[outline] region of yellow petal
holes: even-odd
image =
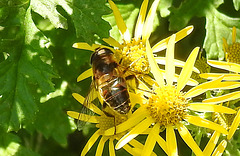
[[[141,121],[148,116],[147,112],[144,107],[141,107],[137,109],[131,116],[128,120],[122,123],[117,126],[116,127],[116,133],[120,133],[127,130],[128,129],[129,129],[136,125]],[[113,127],[104,131],[104,135],[110,135],[110,136],[114,134],[115,130],[115,127]]]
[[[103,150],[105,143],[108,139],[107,137],[103,136],[102,137],[99,142],[98,145],[96,152],[96,155],[100,155],[98,156],[102,155]]]
[[[114,47],[118,47],[119,48],[123,47],[120,43],[113,38],[111,37],[107,38],[103,38],[103,41]]]
[[[195,154],[195,155],[199,156],[203,156],[203,153],[197,144],[192,137],[192,136],[189,132],[187,128],[182,124],[178,124],[177,127],[179,133],[182,138],[185,142]]]
[[[137,21],[135,29],[135,39],[136,41],[140,39],[138,38],[141,38],[143,29],[144,22],[146,14],[146,12],[148,4],[148,0],[144,0],[142,3],[141,7]]]
[[[166,63],[166,57],[155,57],[155,59],[158,64],[165,65]],[[178,67],[182,67],[180,68],[184,67],[185,62],[175,59],[174,60],[174,66]],[[197,73],[201,73],[200,72],[196,67],[193,67],[193,71]]]
[[[208,64],[214,67],[227,70],[230,71],[240,73],[240,66],[239,64],[227,62],[221,61],[208,60],[208,62],[207,60]]]
[[[86,101],[84,98],[84,96],[83,98],[80,94],[74,93],[72,95],[78,102],[82,104],[87,108],[95,113],[99,114],[100,115],[104,114],[97,106],[92,103],[91,104],[91,100],[88,104]]]
[[[133,148],[134,154],[131,155],[138,156],[140,156],[143,152],[144,154],[143,148]],[[151,156],[158,156],[153,152],[152,151]],[[131,153],[130,152],[130,154],[131,154]]]
[[[133,106],[138,103],[141,104],[143,103],[143,99],[140,95],[130,92],[129,92],[131,103]]]
[[[109,3],[114,15],[118,28],[123,36],[124,40],[128,42],[130,42],[131,38],[129,31],[127,28],[127,27],[120,13],[120,12],[117,7],[112,0],[108,0]]]
[[[195,63],[195,61],[197,57],[199,49],[199,47],[196,47],[196,49],[195,47],[189,56],[181,72],[179,79],[178,78],[177,89],[178,91],[182,90],[185,86],[192,73],[192,70]]]
[[[203,119],[200,117],[196,116],[186,115],[185,117],[185,121],[186,120],[190,123],[198,126],[208,128],[214,130],[215,130],[226,135],[228,134],[227,130],[223,127],[220,125],[205,119]]]
[[[134,154],[130,153],[130,154],[134,155],[138,155],[138,156],[142,154],[143,153],[145,153],[143,151],[144,145],[137,141],[137,140],[134,139],[130,141],[129,144],[134,147],[133,152],[134,150]],[[151,156],[155,156],[157,155],[153,152],[152,151]],[[127,144],[122,147],[124,148]]]
[[[83,73],[78,76],[77,81],[78,82],[79,82],[87,78],[92,76],[93,75],[92,70],[92,68],[91,68],[87,70],[83,72]]]
[[[222,76],[214,80],[204,83],[201,84],[189,90],[185,95],[188,99],[189,98],[194,97],[203,93],[207,91],[207,90],[216,89],[232,89],[240,87],[240,82],[229,82],[231,81],[220,82],[223,80],[224,76]]]
[[[140,151],[138,152],[134,149],[137,149],[135,147],[133,148],[131,147],[127,144],[123,146],[124,150],[126,150],[129,154],[134,155],[140,155]]]
[[[82,42],[78,43],[74,43],[73,46],[75,48],[82,49],[86,50],[95,51],[96,47],[92,46],[89,45],[89,44]],[[100,46],[100,45],[99,44],[99,46]]]
[[[238,74],[224,73],[202,73],[204,74],[199,74],[200,77],[207,79],[214,79],[218,78],[223,75],[224,75],[224,79],[222,80],[240,80],[240,75]]]
[[[175,72],[174,59],[174,55],[175,39],[176,35],[174,33],[170,38],[167,48],[166,55],[166,64],[165,68],[166,72],[166,77],[167,85],[171,86],[173,84],[173,80]]]
[[[138,156],[142,154],[143,152],[144,145],[137,141],[138,140],[132,139],[129,143],[130,145],[134,147],[135,148],[131,150],[134,152],[133,154],[129,152],[130,154],[134,155],[138,155]],[[151,156],[156,156],[156,155],[152,150]],[[123,146],[123,148],[127,145],[129,144],[127,144]]]
[[[162,148],[167,155],[169,155],[168,152],[169,154],[166,142],[160,135],[156,135],[155,138],[156,136],[156,140],[161,148]]]
[[[189,81],[187,81],[187,85],[191,86],[195,86],[199,84],[196,80],[189,78]],[[173,81],[176,82],[178,81],[179,77],[179,76],[180,75],[176,74],[175,73]],[[165,70],[159,69],[159,70],[162,74],[164,79],[166,79],[166,78],[165,74],[166,76]]]
[[[236,115],[230,128],[229,133],[227,137],[228,140],[230,140],[234,134],[239,125],[240,121],[240,111],[238,111],[237,115]]]
[[[233,27],[232,30],[232,43],[235,43],[236,41],[236,27]]]
[[[150,48],[150,44],[148,40],[146,42],[146,49],[147,55],[151,69],[151,71],[155,79],[159,86],[163,86],[164,85],[164,81],[162,73],[159,68],[154,58],[151,47]]]
[[[228,47],[228,46],[227,42],[225,38],[223,38],[223,49],[226,54]]]
[[[167,125],[166,128],[166,141],[168,149],[169,154],[168,152],[168,154],[172,156],[177,156],[178,154],[177,145],[175,133],[173,127],[171,125]]]
[[[218,140],[220,136],[220,133],[216,131],[212,134],[212,135],[209,141],[204,149],[203,154],[207,156],[210,156],[212,153],[214,149],[217,144]]]
[[[113,138],[110,138],[109,143],[109,155],[111,156],[115,156],[115,151],[114,147]]]
[[[116,51],[111,47],[103,45],[96,44],[92,44],[92,46],[91,46],[88,44],[84,42],[80,42],[78,43],[74,43],[73,46],[75,48],[87,50],[93,51],[93,52],[98,48],[107,48],[113,51],[114,52]]]
[[[240,98],[240,91],[235,91],[237,92],[234,92],[220,96],[207,99],[203,100],[203,102],[208,103],[212,102],[219,103],[220,103],[233,100],[238,99]]]
[[[147,75],[140,75],[142,76],[138,76],[138,78],[141,84],[142,82],[142,85],[147,86],[147,85],[150,86],[158,86],[158,84],[156,82],[151,76]],[[150,91],[152,91],[147,87],[143,87],[143,89]]]
[[[219,105],[210,104],[206,103],[193,103],[189,104],[189,109],[196,111],[203,112],[216,112],[223,113],[232,114],[236,113],[236,111],[230,108]]]
[[[152,5],[148,13],[143,29],[142,37],[143,43],[147,40],[148,40],[152,32],[153,26],[153,22],[156,11],[157,8],[160,0],[155,0],[152,4]]]
[[[159,135],[159,132],[160,126],[157,122],[157,124],[155,124],[149,134],[145,143],[145,145],[143,149],[142,156],[149,155],[151,154],[153,150],[156,143],[156,137],[154,136]]]
[[[222,154],[224,151],[227,145],[227,141],[226,140],[222,140],[221,142],[217,147],[212,155],[213,156],[222,156]]]
[[[99,123],[98,116],[92,116],[85,114],[80,113],[72,111],[67,111],[67,113],[70,117],[86,122],[95,123]]]
[[[136,148],[143,149],[144,147],[144,145],[139,142],[135,139],[132,139],[129,143],[130,145]]]
[[[99,137],[99,133],[100,129],[98,129],[91,137],[88,141],[83,150],[82,151],[81,156],[85,156],[86,154],[91,148],[98,138]]]
[[[116,147],[114,148],[119,149],[122,147],[137,136],[147,129],[153,122],[153,120],[149,118],[148,118],[144,120],[137,125],[129,132],[120,139],[116,145]]]
[[[135,148],[131,150],[134,152],[133,154],[129,152],[130,154],[134,155],[138,155],[138,156],[142,154],[144,150],[143,151],[144,145],[137,141],[137,140],[134,139],[132,140],[128,143]],[[156,156],[156,155],[152,150],[151,156]],[[127,145],[129,145],[127,144],[122,147],[125,149],[124,147]]]
[[[191,33],[193,29],[193,26],[189,26],[185,28],[176,33],[176,37],[175,42],[177,42],[185,37]],[[161,51],[167,48],[168,40],[169,42],[170,37],[167,38],[162,40],[156,44],[154,45],[152,49],[154,53],[157,52]]]
[[[72,95],[79,103],[83,104],[85,100],[85,98],[79,94],[77,93],[73,93]]]

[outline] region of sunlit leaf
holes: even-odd
[[[6,59],[0,63],[0,96],[1,94],[0,103],[0,110],[1,108],[0,117],[0,125],[9,131],[13,130],[17,131],[23,124],[28,124],[34,121],[36,111],[38,110],[37,101],[37,90],[43,94],[46,94],[54,90],[54,85],[51,81],[52,77],[57,77],[57,75],[53,70],[51,66],[47,62],[47,60],[51,60],[52,56],[50,52],[47,48],[49,42],[45,36],[41,33],[35,25],[32,19],[31,12],[31,7],[25,12],[21,10],[25,8],[24,4],[23,7],[19,9],[20,11],[13,16],[8,18],[9,25],[5,26],[6,31],[11,31],[8,29],[16,30],[15,34],[12,34],[12,38],[8,38],[9,36],[2,35],[3,39],[0,41],[0,45],[5,46],[0,49],[2,53],[3,52],[7,53]],[[13,22],[17,17],[23,19],[15,26],[9,21]],[[11,6],[8,10],[12,10]]]
[[[110,25],[105,21],[102,18],[102,16],[110,13],[111,12],[109,8],[105,5],[105,1],[101,0],[93,0],[95,1],[89,0],[83,0],[85,1],[79,0],[74,0],[72,6],[73,4],[73,12],[72,16],[76,31],[76,33],[77,37],[81,37],[82,38],[88,43],[92,44],[94,41],[94,36],[96,33],[99,37],[104,38],[108,38],[109,36]]]

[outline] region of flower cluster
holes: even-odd
[[[234,59],[239,51],[236,41],[236,29],[233,27],[233,45],[228,45],[224,38],[224,50],[226,53],[227,62],[215,61],[208,61],[208,65],[230,71],[232,73],[208,73],[200,74],[201,77],[210,80],[200,84],[196,81],[190,78],[193,71],[199,74],[199,70],[194,67],[195,62],[199,51],[199,47],[194,48],[185,62],[183,62],[174,58],[175,48],[175,43],[190,34],[194,26],[189,26],[152,46],[150,45],[149,40],[152,30],[153,21],[159,0],[154,0],[147,14],[148,0],[144,0],[140,9],[135,29],[134,37],[131,36],[116,5],[110,0],[108,0],[116,20],[117,25],[123,38],[121,44],[113,38],[102,39],[111,46],[94,44],[90,46],[86,43],[75,43],[72,47],[94,51],[98,48],[108,48],[115,54],[120,67],[127,71],[122,77],[127,77],[132,75],[136,78],[137,84],[133,85],[129,82],[129,88],[134,88],[134,92],[129,90],[131,109],[127,114],[116,113],[109,116],[108,111],[115,111],[111,110],[103,111],[93,104],[87,99],[76,93],[73,94],[74,98],[97,115],[89,115],[72,111],[68,111],[68,115],[76,119],[96,124],[98,130],[94,133],[85,146],[81,154],[84,155],[88,152],[99,137],[101,137],[97,148],[96,155],[102,155],[105,142],[109,139],[109,155],[115,155],[115,150],[123,148],[129,153],[133,155],[155,155],[154,150],[154,146],[160,146],[167,155],[179,155],[176,134],[178,132],[182,139],[196,155],[221,155],[226,147],[227,141],[231,139],[237,128],[240,122],[240,112],[224,102],[240,98],[239,90],[231,93],[209,98],[202,101],[195,101],[195,97],[210,91],[222,89],[222,90],[235,89],[240,87],[239,77],[240,67],[238,60]],[[199,144],[193,137],[194,129],[201,127],[207,134],[211,134],[209,141],[202,151]],[[212,119],[207,116],[209,112],[213,116],[232,116],[231,122],[226,127],[221,123],[219,118]],[[78,78],[78,82],[93,75],[91,68],[83,73]],[[94,97],[98,97],[100,102],[103,104],[105,99],[95,90]],[[146,140],[143,144],[139,142],[137,138],[140,134],[146,136]],[[154,53],[165,50],[166,49],[165,57],[157,57]],[[180,73],[175,72],[177,67],[183,68]],[[159,64],[166,67],[164,69],[160,69]],[[223,140],[218,144],[217,143],[219,139]],[[113,140],[117,140],[116,145]],[[162,137],[164,133],[166,137]]]

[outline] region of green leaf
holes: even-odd
[[[0,137],[0,155],[14,155],[18,150],[20,146],[19,141],[20,143],[20,139],[15,135],[14,134],[1,132]]]
[[[75,1],[69,0],[31,0],[30,3],[31,6],[33,11],[34,11],[43,17],[49,19],[52,24],[53,24],[55,28],[60,28],[67,29],[68,27],[68,23],[66,17],[65,18],[59,10],[58,12],[60,6],[61,7],[66,11],[68,15],[70,15],[75,26],[76,32],[76,36],[79,38],[83,38],[84,41],[90,44],[91,44],[96,40],[96,36],[94,38],[94,35],[96,35],[101,38],[105,38],[109,36],[110,25],[105,21],[102,18],[102,16],[110,13],[110,9],[109,8],[105,6],[105,1],[101,0],[94,0],[96,1],[88,0],[73,0]]]
[[[206,35],[203,46],[205,49],[207,53],[207,58],[210,59],[218,59],[222,60],[224,59],[224,55],[222,43],[222,39],[223,37],[228,39],[229,41],[231,34],[231,30],[233,26],[239,27],[240,18],[232,18],[219,12],[217,9],[218,6],[223,3],[223,0],[211,0],[207,1],[197,0],[198,1],[192,0],[187,0],[186,2],[182,3],[180,7],[172,10],[173,15],[169,18],[170,24],[170,30],[179,30],[186,26],[189,22],[194,16],[202,17],[206,17]]]
[[[2,131],[0,135],[0,155],[3,156],[10,156],[14,155],[15,156],[27,156],[25,155],[32,156],[39,156],[38,154],[25,147],[21,145],[21,141],[19,137],[14,134],[9,133],[5,133]]]
[[[159,7],[158,7],[160,11],[160,13],[162,17],[166,17],[170,15],[170,10],[169,9],[172,5],[172,1],[174,0],[160,0]]]
[[[9,131],[13,130],[15,131],[19,130],[22,125],[30,124],[34,121],[35,115],[38,108],[37,104],[39,100],[37,94],[46,94],[54,90],[54,85],[51,81],[52,78],[57,76],[53,71],[52,67],[47,63],[52,59],[51,54],[47,48],[49,42],[45,36],[40,32],[33,22],[31,14],[31,7],[27,8],[27,3],[23,3],[20,7],[16,9],[16,6],[4,7],[9,13],[8,18],[5,18],[1,24],[3,27],[3,31],[1,31],[0,51],[6,53],[6,59],[0,63],[0,110],[1,108],[0,117],[0,124],[4,129]]]
[[[201,0],[189,0],[182,2],[182,3],[179,8],[171,8],[172,14],[169,19],[170,25],[170,29],[171,31],[175,30],[179,30],[185,27],[194,16],[203,17],[201,16],[206,16],[207,12],[208,14],[209,9],[212,9],[213,6],[217,8],[219,5],[223,3],[223,0],[209,0],[205,1]],[[199,9],[200,8],[202,9]]]
[[[110,9],[109,8],[105,6],[105,1],[101,0],[74,0],[73,3],[73,11],[72,18],[75,26],[76,32],[77,37],[81,37],[85,40],[84,41],[90,44],[91,44],[95,41],[94,35],[96,34],[101,38],[105,38],[109,37],[109,31],[111,27],[110,27],[109,23],[108,23],[102,19],[102,16],[110,13]]]
[[[230,155],[234,155],[239,156],[240,154],[240,144],[239,146],[240,139],[239,134],[239,130],[238,130],[233,137],[228,143],[226,150],[225,149],[226,153],[228,153]]]
[[[67,19],[62,15],[59,13],[56,7],[59,6],[61,6],[70,16],[72,13],[72,9],[69,5],[67,1],[63,0],[31,0],[30,2],[30,6],[31,6],[33,11],[34,11],[40,15],[44,18],[48,18],[50,21],[55,27],[56,28],[60,28],[67,29],[68,27],[67,23]]]
[[[223,44],[223,40],[221,39],[225,38],[227,39],[229,44],[232,43],[232,27],[235,26],[239,29],[240,27],[239,22],[240,24],[240,18],[232,18],[225,15],[219,12],[214,8],[212,8],[206,15],[206,35],[203,46],[206,49],[207,53],[207,58],[210,59],[216,59],[223,60],[224,58]]]
[[[233,2],[235,10],[237,10],[238,11],[240,7],[240,0],[233,0]]]
[[[72,129],[73,122],[74,122],[72,119],[68,118],[67,114],[62,109],[64,105],[64,99],[61,98],[63,97],[59,97],[48,100],[47,102],[43,103],[39,106],[39,110],[36,121],[35,120],[34,126],[36,130],[44,135],[47,139],[50,137],[54,138],[57,142],[63,146],[67,146],[67,135],[73,132],[73,130],[77,130],[76,129]]]

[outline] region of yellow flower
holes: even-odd
[[[227,39],[223,38],[223,49],[225,53],[227,62],[236,63],[240,64],[240,43],[236,42],[236,27],[233,27],[232,30],[232,44],[228,45],[226,40]]]
[[[207,73],[201,74],[199,75],[203,78],[210,79],[216,79],[220,77],[220,76],[224,76],[223,80],[233,84],[231,89],[238,88],[240,87],[240,81],[239,83],[240,78],[240,74],[239,76],[240,70],[240,65],[236,63],[221,61],[208,60],[208,64],[216,68],[219,68],[230,72],[228,73]],[[204,100],[203,102],[210,103],[214,101],[218,101],[219,103],[233,100],[238,99],[240,98],[240,91],[236,91],[217,97],[215,97]],[[229,130],[229,135],[228,133],[227,139],[230,140],[234,134],[238,127],[240,123],[240,112],[239,109],[237,114],[236,114],[234,119]]]
[[[103,111],[101,111],[98,107],[91,103],[91,104],[84,106],[86,107],[95,113],[98,114],[93,116],[72,111],[68,111],[67,113],[70,117],[86,122],[95,123],[98,129],[90,138],[82,151],[81,155],[83,156],[87,154],[87,153],[95,143],[100,136],[101,136],[101,138],[98,144],[97,150],[96,153],[97,156],[102,155],[103,150],[104,148],[105,142],[109,140],[109,154],[110,156],[114,156],[115,154],[114,144],[113,141],[115,140],[119,140],[126,132],[117,133],[112,135],[108,135],[108,136],[104,135],[104,131],[110,128],[115,128],[115,126],[121,123],[126,120],[126,117],[119,114],[118,116],[112,117],[106,116]],[[143,148],[142,144],[136,140],[129,141],[129,145],[127,144],[123,147],[126,151],[133,155],[139,155],[139,154]],[[73,97],[79,102],[84,105],[84,97],[76,93],[73,93]]]
[[[240,77],[239,73],[240,73],[240,47],[240,43],[236,42],[236,27],[232,27],[232,44],[228,45],[228,44],[225,38],[223,38],[223,48],[226,55],[225,57],[226,57],[227,62],[223,61],[219,61],[209,60],[208,63],[209,64],[214,67],[229,71],[229,73],[207,73],[201,74],[202,79],[203,78],[210,79],[215,79],[223,75],[224,75],[224,80],[229,81],[231,81],[236,84],[234,88],[240,88],[239,83]],[[234,100],[240,98],[240,91],[236,91],[219,97],[215,97],[204,100],[204,102],[210,102],[215,101],[222,102]],[[231,124],[229,131],[229,135],[227,137],[228,140],[230,140],[234,134],[238,127],[240,122],[240,112],[238,109],[238,113],[234,115],[236,116],[235,117],[232,123],[230,120]],[[220,120],[223,118],[219,118]]]
[[[207,82],[197,86],[189,90],[185,93],[183,91],[191,75],[195,60],[198,54],[199,48],[195,48],[190,55],[187,60],[176,83],[174,83],[175,66],[174,63],[174,49],[176,36],[174,33],[170,38],[167,48],[166,57],[166,65],[165,67],[166,79],[164,80],[163,76],[154,58],[152,50],[148,41],[146,43],[147,56],[148,58],[152,73],[158,85],[153,90],[146,94],[148,97],[144,99],[139,97],[142,101],[140,101],[141,107],[137,109],[129,119],[117,126],[117,132],[119,133],[128,129],[132,129],[128,133],[121,138],[116,145],[116,150],[122,147],[131,140],[148,129],[148,136],[143,151],[144,151],[143,155],[150,155],[156,143],[157,142],[168,155],[178,155],[177,144],[174,129],[177,129],[181,137],[196,155],[203,155],[203,153],[194,140],[188,130],[183,124],[186,122],[193,124],[197,126],[208,128],[224,134],[228,134],[227,130],[222,127],[222,126],[208,120],[204,119],[199,116],[195,116],[189,111],[204,112],[219,112],[232,114],[237,112],[229,108],[218,105],[215,103],[189,103],[190,99],[205,92],[205,91],[218,88],[226,88],[231,86],[232,82],[221,82],[223,78],[222,76],[214,81]],[[158,134],[165,129],[166,129],[166,141]],[[111,128],[105,131],[105,135],[112,135],[115,129]]]
[[[117,7],[112,0],[108,0],[109,3],[112,10],[119,30],[122,36],[122,42],[120,43],[111,37],[103,39],[106,43],[115,48],[96,44],[91,45],[91,46],[86,43],[80,42],[82,43],[74,43],[73,47],[86,50],[95,51],[96,48],[101,47],[105,47],[111,49],[114,53],[121,65],[122,66],[130,71],[136,75],[148,74],[150,70],[149,63],[146,53],[146,41],[150,37],[153,27],[153,21],[154,17],[159,1],[160,0],[155,0],[152,4],[147,15],[148,0],[144,0],[141,6],[134,33],[134,37],[131,37],[130,33]],[[176,33],[176,42],[180,40],[192,32],[193,28],[194,27],[190,26]],[[165,49],[167,44],[169,40],[169,36],[168,38],[162,40],[153,46],[152,49],[155,52],[161,51]],[[85,74],[78,78],[78,82],[79,81],[86,78],[91,76],[91,69],[89,69]],[[160,58],[156,58],[159,63],[164,62],[164,59],[159,57]],[[182,62],[176,62],[181,66]],[[196,68],[193,69],[197,72],[199,71]],[[192,82],[195,83],[197,82]]]

